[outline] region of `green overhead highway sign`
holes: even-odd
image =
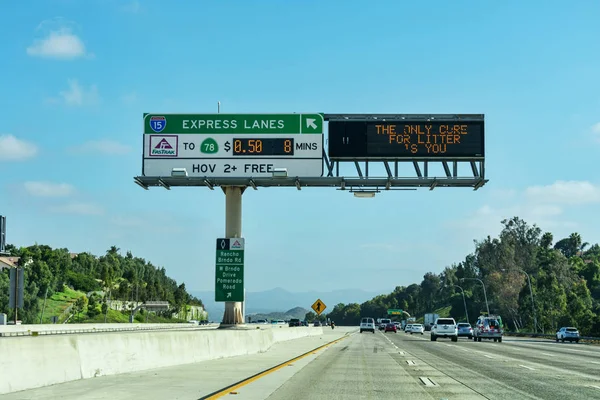
[[[387,312],[388,315],[402,315],[403,311],[402,309],[388,309]]]
[[[319,113],[305,114],[166,114],[144,114],[144,134],[151,134],[323,134],[324,115]]]
[[[216,242],[216,263],[215,286],[215,302],[244,302],[244,238],[219,238]]]

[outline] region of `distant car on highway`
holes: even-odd
[[[412,328],[412,324],[408,324],[406,325],[405,325],[404,329],[405,333],[410,333]]]
[[[375,331],[375,322],[373,318],[366,317],[361,319],[360,328],[360,334],[364,331],[369,331],[373,333],[374,335]]]
[[[458,333],[458,337],[466,337],[470,340],[473,336],[473,329],[469,323],[461,322],[457,324]]]
[[[387,325],[388,324],[393,322],[389,319],[383,318],[384,319],[380,319],[379,331],[380,330],[384,330]]]
[[[458,331],[456,321],[452,318],[438,318],[435,322],[431,329],[431,334],[430,341],[436,341],[438,337],[449,338],[454,342],[457,342],[458,338]]]
[[[302,325],[301,321],[300,320],[296,318],[291,318],[289,322],[289,327],[298,327]]]
[[[503,335],[503,331],[501,326],[501,322],[494,316],[480,316],[477,321],[473,330],[473,340],[479,342],[483,339],[492,339],[496,342],[502,342]]]
[[[390,332],[398,333],[397,332],[397,327],[395,324],[391,323],[387,323],[385,326],[384,331],[385,333]]]
[[[563,343],[567,341],[579,343],[580,337],[580,335],[578,329],[574,327],[561,327],[556,333],[556,341],[557,343],[560,339]]]
[[[414,334],[412,333],[420,333],[422,336],[424,333],[424,325],[420,324],[411,324],[410,327],[410,331],[406,333]]]

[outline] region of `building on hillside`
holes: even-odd
[[[2,270],[8,268],[15,268],[18,266],[18,262],[20,258],[21,257],[14,257],[6,256],[4,257],[0,257],[0,270]]]

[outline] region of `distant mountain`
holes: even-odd
[[[251,316],[252,320],[266,319],[266,320],[270,321],[274,319],[288,320],[293,318],[304,319],[305,315],[309,312],[309,310],[301,307],[296,307],[285,312],[258,313],[254,314],[248,314],[248,316]]]
[[[359,289],[348,289],[336,290],[328,292],[313,291],[305,292],[291,292],[279,287],[270,290],[259,292],[247,292],[246,311],[246,315],[259,313],[266,314],[273,312],[280,312],[284,313],[296,307],[307,309],[319,298],[327,307],[324,313],[330,312],[337,303],[362,303],[376,296],[391,291],[384,289],[380,292],[370,292]],[[216,303],[214,300],[214,291],[193,291],[189,290],[190,294],[197,297],[202,300],[209,315],[209,320],[217,322],[221,319],[224,309],[224,303]]]

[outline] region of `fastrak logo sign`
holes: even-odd
[[[149,152],[149,156],[154,157],[178,157],[178,135],[150,135]]]

